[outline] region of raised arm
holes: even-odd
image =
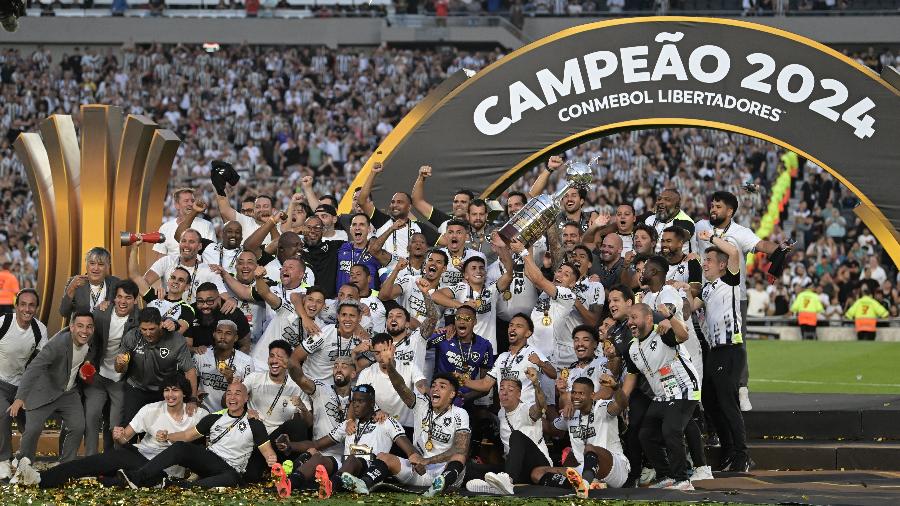
[[[613,391],[613,402],[607,406],[607,411],[610,415],[617,416],[623,412],[627,408],[629,401],[629,397],[619,386],[613,377],[603,373],[600,378],[600,386],[611,388]]]
[[[412,202],[413,207],[421,214],[427,218],[432,214],[433,207],[429,202],[425,200],[424,189],[426,179],[432,175],[432,167],[424,165],[419,168],[418,176],[413,186],[411,194]]]
[[[503,272],[496,284],[497,288],[502,292],[508,290],[512,282],[514,269],[512,255],[510,249],[502,240],[497,232],[493,232],[491,237],[492,244],[503,267]]]
[[[429,289],[429,283],[423,278],[419,278],[417,281],[417,285],[419,289],[423,294],[426,312],[425,318],[419,327],[420,334],[427,339],[434,331],[441,314],[434,302],[428,294]]]
[[[412,409],[415,405],[416,400],[414,392],[407,386],[403,378],[396,369],[395,351],[395,347],[392,342],[386,353],[379,354],[379,361],[382,361],[381,356],[387,355],[386,363],[388,376],[394,389],[408,408]]]
[[[140,273],[138,262],[138,254],[139,246],[143,241],[139,238],[130,248],[127,265],[127,274],[130,279],[137,284],[139,290],[139,294],[143,295],[149,290],[151,285],[159,279],[159,275],[149,269],[144,275]]]
[[[528,368],[525,370],[525,374],[532,384],[535,396],[535,404],[529,408],[529,415],[532,420],[536,421],[542,418],[545,412],[546,406],[546,401],[544,393],[541,387],[537,370],[533,368]]]
[[[313,211],[321,204],[313,188],[313,178],[310,176],[304,176],[301,180],[301,188],[308,204]],[[291,204],[295,204],[293,198]]]
[[[220,276],[231,291],[239,299],[245,301],[252,301],[252,291],[250,286],[245,285],[239,281],[226,270],[219,265],[211,264],[209,267],[211,271]]]
[[[374,162],[372,168],[369,172],[368,175],[357,196],[357,201],[360,207],[368,216],[372,216],[375,210],[375,204],[370,201],[371,191],[375,177],[383,171],[384,167],[382,162]]]
[[[226,195],[216,195],[216,201],[218,210],[220,215],[224,221],[231,221],[237,219],[237,211],[230,205],[229,197],[226,192]]]
[[[266,281],[265,276],[266,272],[264,266],[258,266],[254,273],[256,281],[255,287],[257,293],[273,310],[277,310],[282,305],[282,300],[272,292]]]
[[[728,256],[728,263],[727,268],[729,272],[734,273],[740,272],[740,265],[742,260],[740,252],[734,244],[727,240],[719,236],[713,235],[711,231],[705,230],[698,233],[698,239],[710,242],[714,246],[725,252]]]
[[[266,237],[271,233],[276,230],[277,223],[281,220],[281,212],[273,210],[272,215],[264,223],[245,240],[243,245],[244,249],[252,251],[258,251]]]
[[[402,295],[402,287],[396,285],[396,279],[399,273],[408,266],[408,261],[403,258],[399,258],[388,276],[382,284],[378,294],[379,300],[384,301],[393,300]]]
[[[551,156],[547,163],[547,168],[539,174],[528,193],[529,197],[533,198],[541,195],[547,186],[550,177],[555,170],[562,166],[563,162],[562,158],[559,156]]]
[[[392,255],[383,249],[385,243],[390,236],[397,231],[404,228],[407,224],[407,219],[404,218],[395,220],[394,221],[391,226],[387,228],[384,232],[373,240],[370,240],[366,250],[371,254],[384,266],[388,265],[393,259]]]
[[[616,227],[615,223],[610,223],[610,215],[607,213],[597,213],[591,221],[589,228],[585,232],[583,236],[582,243],[592,250],[596,250],[600,242],[607,235],[615,231]]]
[[[200,200],[195,200],[193,206],[187,212],[184,218],[177,226],[173,234],[173,238],[176,242],[180,241],[182,234],[191,227],[196,216],[206,211],[207,207],[205,203]]]
[[[288,371],[291,378],[307,395],[311,395],[315,394],[316,386],[314,382],[304,374],[302,367],[302,363],[288,360]]]
[[[524,275],[540,290],[546,293],[551,297],[555,297],[557,293],[557,288],[553,283],[545,278],[538,267],[526,257],[531,256],[526,251],[522,253],[526,256],[524,263]]]

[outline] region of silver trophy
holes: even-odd
[[[531,245],[539,239],[550,226],[554,225],[561,210],[560,202],[567,191],[571,188],[587,188],[593,181],[593,174],[588,165],[581,162],[569,162],[566,169],[566,178],[568,184],[552,195],[543,194],[531,200],[506,223],[499,230],[500,237],[507,243],[517,239],[527,247]]]

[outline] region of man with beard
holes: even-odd
[[[485,255],[481,252],[477,250],[468,248],[469,228],[467,224],[460,220],[453,219],[446,223],[446,231],[442,237],[442,241],[446,243],[446,247],[440,249],[449,257],[449,262],[441,278],[441,284],[444,286],[451,286],[459,283],[463,280],[462,265],[470,258],[475,257],[479,257],[487,262]]]
[[[662,244],[661,255],[666,259],[668,266],[666,281],[672,284],[684,283],[689,286],[691,293],[695,296],[699,295],[702,282],[702,268],[699,260],[684,253],[683,248],[684,242],[690,239],[687,230],[672,226],[663,231],[661,243]],[[686,293],[681,296],[687,300]]]
[[[468,237],[464,247],[480,253],[487,259],[488,263],[492,262],[496,259],[496,255],[491,245],[492,241],[493,227],[487,223],[488,207],[487,203],[481,199],[474,199],[469,204],[467,214],[468,226],[469,224]]]
[[[250,329],[250,340],[239,343],[240,351],[249,352],[253,344],[259,341],[269,321],[267,305],[264,301],[258,301],[251,298],[246,299],[238,295],[238,291],[245,295],[249,295],[253,285],[256,281],[255,274],[258,265],[255,253],[246,250],[237,255],[235,274],[233,275],[220,266],[212,265],[211,269],[223,279],[230,293],[238,302],[238,308],[245,317]]]
[[[510,321],[517,313],[530,314],[536,303],[540,292],[524,274],[524,265],[526,258],[518,252],[512,251],[512,279],[509,290],[501,293],[501,298],[498,302],[497,309],[497,336],[507,335],[507,329]],[[488,267],[488,280],[495,282],[506,272],[502,262],[496,261]],[[507,352],[506,341],[499,339],[497,353]],[[539,259],[543,254],[543,250],[536,254]],[[532,262],[534,257],[527,257],[527,262]]]
[[[242,227],[238,221],[229,221],[222,227],[222,242],[218,243],[201,237],[201,257],[203,262],[209,265],[217,265],[231,273],[235,273],[237,257],[243,250],[242,244],[243,240]],[[186,218],[174,232],[176,240],[180,241],[181,236],[189,227],[190,219],[206,210],[206,205],[201,201],[195,201],[192,207],[188,212]]]
[[[198,287],[196,301],[193,307],[195,317],[188,329],[183,332],[189,346],[193,352],[203,356],[207,347],[213,346],[213,335],[218,323],[223,320],[231,321],[236,325],[238,340],[238,348],[248,349],[250,345],[250,326],[245,315],[239,308],[227,315],[223,314],[220,309],[221,300],[218,296],[217,288],[211,283],[204,283]]]
[[[365,265],[373,275],[367,282],[366,289],[375,289],[379,284],[376,275],[382,264],[372,252],[368,235],[370,227],[370,220],[364,213],[355,213],[351,220],[349,241],[340,246],[337,253],[338,263],[338,271],[335,286],[335,291],[344,284],[349,283],[351,278],[351,268],[355,265]]]
[[[323,228],[321,220],[316,217],[309,217],[306,222],[307,231],[303,238],[303,243],[301,255],[308,268],[312,270],[317,280],[321,280],[321,288],[326,291],[327,298],[332,298],[338,288],[327,281],[337,279],[338,273],[338,252],[345,241],[324,241],[321,236]]]
[[[325,240],[335,240],[348,241],[348,235],[345,230],[335,230],[335,224],[337,221],[337,212],[334,206],[322,203],[315,210],[315,215],[323,222],[323,233],[322,238]]]
[[[93,316],[89,313],[75,313],[69,326],[48,341],[25,370],[14,400],[8,410],[10,417],[16,418],[22,409],[26,411],[26,421],[21,438],[20,446],[12,465],[16,472],[9,482],[30,485],[39,483],[40,477],[31,465],[34,460],[38,442],[46,421],[53,413],[58,413],[70,432],[64,441],[60,461],[65,462],[75,459],[84,433],[84,411],[76,379],[85,380],[82,367],[89,353],[90,343],[94,330]]]
[[[752,230],[733,221],[734,215],[738,208],[738,199],[733,193],[722,191],[716,191],[711,198],[709,220],[703,220],[697,224],[697,231],[711,231],[713,235],[725,238],[736,245],[743,259],[749,253],[759,252],[766,253],[771,261],[782,263],[791,248],[785,244],[780,245],[770,241],[760,239]],[[741,333],[746,334],[746,328],[748,301],[746,274],[746,262],[741,262],[740,269],[740,280],[739,289],[740,293]],[[746,361],[746,352],[739,383],[740,406],[742,411],[748,411],[752,409],[747,388],[749,377],[749,371]],[[709,240],[699,240],[699,251],[705,252],[712,244]],[[745,343],[741,342],[741,347],[745,347]],[[775,272],[770,267],[770,272]]]
[[[188,412],[192,415],[197,406],[198,380],[197,371],[183,336],[175,332],[166,330],[161,326],[162,320],[160,313],[156,308],[149,307],[142,309],[138,316],[138,328],[130,331],[123,336],[115,361],[115,371],[127,377],[124,397],[125,401],[123,419],[128,420],[133,418],[142,406],[162,399],[162,384],[167,376],[181,372],[189,380],[192,390],[185,401],[188,405]]]
[[[614,222],[616,226],[616,234],[620,239],[622,244],[621,255],[623,256],[634,249],[633,240],[634,242],[634,234],[636,219],[634,208],[631,204],[623,203],[616,208],[615,218]]]
[[[8,479],[14,474],[9,460],[12,454],[12,438],[11,427],[13,417],[9,413],[10,404],[14,402],[17,390],[20,386],[22,377],[27,365],[44,346],[48,340],[46,326],[35,317],[39,304],[39,297],[34,289],[26,288],[18,292],[14,300],[15,313],[0,316],[0,378],[0,451],[0,479]],[[20,428],[25,426],[24,412],[16,421]]]
[[[276,440],[283,434],[294,440],[303,440],[307,435],[307,429],[312,425],[312,417],[308,410],[300,408],[302,389],[288,375],[288,362],[293,349],[285,340],[275,340],[269,344],[268,371],[255,371],[244,377],[243,382],[247,388],[250,400],[248,406],[251,414],[263,422],[269,435],[269,440],[281,461],[289,457],[277,449]],[[260,453],[254,452],[249,461],[245,477],[251,482],[261,480],[267,467]],[[309,415],[309,419],[303,419],[304,415]]]
[[[475,197],[472,191],[466,190],[460,190],[453,196],[451,208],[451,214],[449,215],[433,207],[429,202],[425,200],[425,193],[424,189],[426,179],[432,175],[432,167],[426,165],[420,167],[417,179],[413,186],[411,195],[413,207],[433,225],[438,228],[438,232],[442,234],[446,231],[446,225],[451,219],[466,221],[469,204]]]
[[[370,362],[363,356],[353,356],[355,348],[362,341],[356,336],[361,314],[358,301],[352,300],[346,300],[339,303],[338,309],[337,324],[324,325],[317,334],[310,335],[295,348],[291,358],[292,363],[298,363],[303,364],[304,369],[309,378],[327,383],[331,382],[331,372],[335,361],[338,357],[350,357],[364,368]]]
[[[271,280],[278,280],[280,276],[280,270],[283,263],[286,259],[300,256],[302,252],[303,242],[297,233],[290,231],[286,231],[278,237],[276,241],[266,246],[258,258],[258,264],[266,267],[266,276]],[[274,231],[279,220],[280,212],[275,212],[269,220],[245,241],[244,250],[257,251],[263,240],[270,231]],[[304,270],[303,285],[310,286],[316,284],[316,274],[309,268]],[[270,255],[269,251],[274,251],[275,256]]]
[[[433,334],[440,314],[436,307],[432,304],[433,309],[430,315],[423,319],[422,325],[415,329],[409,329],[410,315],[406,309],[401,307],[393,307],[387,312],[386,331],[392,338],[396,351],[395,358],[400,365],[413,365],[423,372],[426,379],[430,378],[434,368],[433,361],[426,367],[426,339]],[[427,282],[420,279],[420,288],[425,294],[430,288]]]
[[[384,305],[378,297],[378,291],[371,290],[371,274],[368,266],[364,264],[355,264],[350,269],[350,273],[349,282],[357,287],[359,291],[359,300],[371,322],[371,334],[383,332],[385,328],[386,310]]]
[[[146,275],[142,276],[138,269],[137,252],[138,248],[133,248],[129,255],[127,267],[127,273],[129,277],[137,286],[145,303],[145,307],[152,307],[157,309],[162,316],[164,330],[183,332],[189,328],[190,324],[194,319],[194,311],[192,306],[184,301],[183,295],[192,283],[191,273],[184,267],[176,266],[170,273],[165,288],[163,297],[159,298],[157,293],[146,280]]]
[[[375,162],[357,198],[365,214],[371,217],[373,225],[377,228],[375,235],[380,236],[391,229],[390,238],[385,243],[383,249],[392,257],[392,262],[398,259],[407,257],[408,245],[412,234],[422,232],[421,226],[413,222],[410,214],[411,206],[411,197],[404,192],[395,193],[392,197],[389,206],[389,215],[385,215],[376,208],[374,204],[369,198],[374,179],[385,169],[380,162]],[[404,220],[404,227],[392,230],[393,223],[398,220]]]
[[[181,236],[179,243],[179,254],[165,256],[155,261],[143,276],[143,278],[147,285],[151,286],[161,279],[167,279],[176,268],[184,268],[190,275],[190,283],[183,295],[183,300],[189,304],[195,302],[196,289],[201,283],[211,282],[217,287],[221,296],[224,300],[222,308],[224,313],[230,313],[236,306],[236,302],[228,293],[221,280],[198,255],[202,244],[200,234],[192,229],[188,229]],[[132,247],[132,256],[142,242],[140,238]],[[136,261],[134,267],[137,267]]]
[[[119,349],[123,336],[137,326],[138,309],[136,305],[139,290],[135,283],[129,280],[120,282],[114,289],[115,295],[113,305],[104,310],[94,309],[95,330],[91,352],[86,360],[97,367],[97,372],[92,382],[83,387],[85,411],[85,455],[95,455],[98,451],[98,442],[104,405],[109,402],[108,428],[117,427],[123,423],[121,418],[124,405],[124,376],[115,371],[115,356]],[[107,451],[112,449],[113,441],[107,429],[104,434],[104,447]]]
[[[599,249],[599,253],[594,259],[590,272],[597,275],[602,286],[607,287],[615,286],[621,282],[622,273],[625,269],[625,259],[621,256],[622,240],[617,234],[607,234],[603,239]]]
[[[379,293],[379,298],[384,302],[395,300],[410,313],[412,326],[418,326],[426,315],[426,308],[425,299],[417,286],[417,279],[425,279],[429,284],[429,290],[439,288],[441,284],[441,279],[448,262],[448,256],[441,250],[436,249],[428,251],[422,274],[400,276],[405,272],[408,265],[405,260],[398,260],[391,272],[383,284]]]
[[[429,242],[424,233],[416,233],[411,236],[407,252],[408,256],[404,261],[404,266],[402,270],[398,271],[399,279],[403,279],[407,277],[423,274],[425,265],[426,257],[429,252]],[[386,240],[390,237],[391,229],[390,229],[372,241],[370,245],[370,250],[373,254],[383,266],[391,265],[392,256],[383,250],[383,246]],[[394,222],[394,228],[401,229],[404,225],[403,221]],[[378,271],[380,277],[384,277],[385,273],[392,272],[382,268]],[[384,292],[384,283],[382,283],[380,292]]]
[[[558,224],[563,224],[567,222],[575,222],[582,232],[587,231],[596,214],[595,212],[583,212],[583,208],[587,194],[586,189],[570,188],[564,195],[561,203],[563,211],[558,218]],[[557,156],[551,156],[547,163],[546,170],[539,174],[528,193],[529,197],[533,198],[542,194],[548,185],[550,178],[554,171],[563,166],[563,161],[561,157]]]
[[[293,346],[299,345],[301,329],[311,332],[317,328],[313,318],[306,314],[304,306],[298,303],[298,297],[306,293],[306,289],[301,285],[306,265],[299,257],[293,257],[285,260],[280,270],[280,284],[270,288],[264,267],[256,267],[256,283],[250,293],[238,293],[241,298],[265,301],[270,309],[270,320],[261,338],[253,346],[250,354],[258,363],[267,360],[269,343],[277,339],[283,339]]]
[[[212,241],[216,240],[215,229],[211,222],[201,217],[193,211],[195,199],[195,191],[191,188],[178,188],[174,193],[172,198],[176,213],[176,218],[165,223],[159,228],[159,232],[166,237],[166,242],[154,244],[151,258],[155,261],[162,257],[170,255],[177,255],[179,251],[179,240],[175,238],[175,231],[182,223],[186,223],[188,228],[198,231],[203,238]]]
[[[589,279],[589,270],[592,266],[593,256],[588,247],[578,244],[567,255],[567,260],[578,268],[579,280],[573,288],[576,299],[575,305],[566,320],[567,328],[572,329],[583,323],[595,327],[600,324],[600,315],[605,298],[604,288],[602,284]]]
[[[645,219],[645,223],[656,231],[657,241],[660,238],[663,230],[672,226],[677,226],[689,232],[690,236],[690,240],[686,241],[683,247],[686,254],[696,250],[693,239],[695,227],[694,222],[681,208],[681,198],[680,194],[677,190],[669,188],[662,191],[657,202],[655,213],[649,216]],[[654,252],[659,253],[661,249],[661,243],[657,242],[654,247]]]
[[[576,359],[568,368],[564,369],[568,373],[559,375],[555,384],[559,393],[558,408],[563,412],[571,403],[569,392],[577,378],[586,377],[599,386],[600,374],[607,374],[613,377],[619,376],[609,368],[609,361],[603,353],[597,354],[600,338],[596,328],[588,325],[580,325],[572,331],[572,338]]]
[[[463,479],[471,435],[468,413],[453,403],[459,388],[457,380],[452,375],[444,374],[436,375],[428,395],[413,392],[403,381],[391,362],[388,367],[393,387],[408,408],[412,409],[415,422],[413,442],[416,452],[404,459],[387,453],[379,454],[361,479],[346,473],[341,476],[346,489],[366,495],[378,484],[388,477],[393,476],[402,484],[417,486],[431,486],[423,495],[430,497],[442,492],[445,488],[459,486]]]
[[[409,388],[424,392],[427,384],[421,370],[412,363],[406,364],[397,361],[395,348],[392,336],[383,333],[374,335],[371,342],[371,347],[374,353],[375,362],[365,368],[360,370],[357,376],[357,384],[368,384],[373,386],[376,392],[375,401],[379,407],[387,416],[399,421],[403,427],[412,427],[414,423],[411,412],[407,408],[392,387],[392,374],[395,373],[402,377],[404,384]],[[394,372],[388,369],[393,366]]]
[[[235,349],[235,343],[237,339],[237,326],[232,320],[221,320],[217,322],[213,338],[213,346],[201,354],[195,354],[193,358],[198,374],[203,407],[212,413],[222,409],[222,398],[228,385],[233,381],[241,381],[252,372],[265,370],[264,366],[247,355]]]
[[[693,414],[700,396],[700,389],[695,368],[687,354],[680,351],[681,345],[689,336],[681,321],[665,319],[654,325],[653,311],[648,305],[642,303],[633,305],[629,315],[629,325],[634,339],[625,358],[627,374],[622,388],[626,397],[636,388],[638,375],[643,376],[649,383],[653,396],[640,430],[640,438],[643,450],[655,469],[658,480],[653,488],[670,488],[680,490],[694,490],[689,478],[684,445],[685,429]]]
[[[267,195],[258,195],[254,201],[254,211],[252,217],[239,213],[233,209],[227,195],[220,195],[216,194],[216,201],[219,212],[223,220],[228,221],[237,221],[242,226],[243,238],[242,242],[247,240],[251,235],[267,221],[272,214],[273,208],[273,198]]]

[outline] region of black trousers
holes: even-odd
[[[68,480],[86,477],[109,476],[115,475],[118,469],[135,470],[145,465],[149,462],[133,445],[127,445],[119,449],[108,450],[101,454],[96,454],[82,458],[62,463],[41,473],[40,488],[54,488],[64,485]]]
[[[816,340],[817,336],[816,332],[817,326],[813,325],[799,325],[801,331],[801,335],[803,340]]]
[[[145,405],[163,400],[163,396],[162,391],[155,391],[139,389],[126,382],[124,389],[124,403],[122,423],[128,425],[140,409]]]
[[[874,341],[876,337],[876,332],[872,331],[859,331],[858,333],[857,331],[858,340],[865,340]]]
[[[287,434],[291,441],[303,441],[308,439],[308,427],[300,418],[295,418],[285,422],[273,431],[269,436],[269,440],[274,451],[275,451],[279,461],[283,461],[289,458],[288,455],[281,452],[276,447],[275,440],[283,434]],[[255,448],[249,460],[244,476],[245,481],[250,482],[258,482],[262,481],[269,467],[258,448]]]
[[[639,435],[644,418],[652,400],[638,388],[634,389],[629,399],[628,418],[628,427],[625,433],[624,450],[630,464],[630,468],[629,481],[639,478],[642,470],[643,452]]]
[[[688,480],[688,468],[684,440],[685,429],[693,414],[698,402],[689,400],[657,401],[653,400],[647,410],[640,432],[640,438],[643,450],[654,467],[658,478],[668,477],[678,481]]]
[[[552,464],[533,441],[522,432],[516,430],[511,433],[509,440],[509,450],[505,460],[504,470],[511,478],[513,483],[526,484],[531,484],[531,473],[536,467],[552,466]]]
[[[703,405],[714,425],[719,438],[722,450],[722,458],[745,457],[747,452],[745,427],[738,396],[741,367],[745,360],[745,349],[738,345],[726,345],[712,348],[705,363],[702,396]]]
[[[140,468],[128,474],[131,480],[139,486],[151,486],[159,483],[166,468],[175,465],[180,465],[196,473],[201,478],[192,483],[186,481],[182,486],[195,486],[204,488],[229,487],[238,485],[241,480],[240,474],[220,457],[207,449],[201,448],[194,444],[185,442],[176,442]]]

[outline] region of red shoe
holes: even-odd
[[[567,447],[563,449],[561,453],[560,466],[564,466],[568,456],[570,455],[571,451],[571,447]]]
[[[333,485],[327,471],[322,464],[316,466],[315,473],[315,479],[319,486],[318,491],[318,498],[322,499],[326,499],[331,497],[333,493]]]
[[[271,468],[271,474],[276,479],[275,486],[279,497],[284,498],[290,497],[292,488],[290,480],[288,479],[283,467],[280,463],[274,463]]]
[[[566,468],[566,477],[575,490],[576,492],[576,496],[580,498],[587,498],[589,495],[589,486],[575,468]]]

